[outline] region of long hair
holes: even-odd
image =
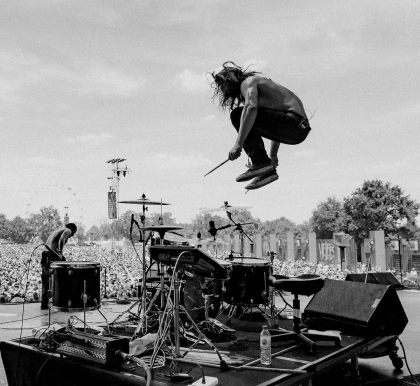
[[[224,111],[228,109],[231,111],[245,101],[240,89],[241,83],[247,78],[259,74],[259,72],[251,71],[247,71],[249,67],[245,69],[237,65],[231,61],[223,62],[223,69],[217,73],[211,73],[215,82],[211,83],[214,90],[213,100],[218,96],[220,108]]]

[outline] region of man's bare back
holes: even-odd
[[[291,111],[296,113],[305,118],[307,118],[302,102],[296,95],[285,87],[263,76],[255,75],[244,80],[241,85],[241,92],[245,99],[248,90],[256,87],[258,94],[258,107],[263,107],[285,112]]]

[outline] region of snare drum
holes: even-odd
[[[231,261],[232,267],[229,280],[226,283],[226,292],[224,296],[224,301],[230,304],[236,305],[240,304],[249,305],[267,304],[269,300],[269,285],[268,280],[271,270],[271,265],[269,261],[253,258],[236,258]]]
[[[93,262],[65,261],[67,262],[55,262],[51,264],[52,280],[53,307],[58,310],[67,311],[70,309],[73,311],[84,311],[83,294],[86,293],[87,297],[85,307],[86,310],[91,310],[100,305],[100,264]]]

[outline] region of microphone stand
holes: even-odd
[[[234,225],[230,225],[232,226],[236,226],[234,230],[238,230],[240,233],[240,255],[243,256],[244,256],[244,239],[245,237],[249,239],[252,244],[253,242],[253,241],[244,231],[242,227],[242,225],[254,224],[252,223],[243,223],[245,224],[236,223],[232,218],[232,213],[228,211],[226,211],[226,213],[229,219]]]

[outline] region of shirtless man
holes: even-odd
[[[77,232],[77,226],[73,223],[68,223],[63,227],[52,232],[44,245],[50,250],[42,252],[42,258],[41,262],[42,272],[41,276],[42,286],[41,309],[43,310],[48,309],[48,297],[49,281],[51,276],[50,271],[50,263],[56,261],[65,261],[62,251],[68,240],[71,237]]]
[[[218,96],[221,110],[229,109],[231,121],[238,134],[234,145],[229,154],[229,160],[235,160],[240,156],[243,148],[252,162],[247,171],[237,177],[238,183],[254,179],[250,184],[246,185],[245,189],[258,189],[278,179],[276,168],[278,164],[278,152],[280,143],[295,145],[304,141],[311,129],[302,102],[293,92],[269,79],[259,75],[255,72],[244,69],[231,62],[224,62],[222,71],[212,74],[214,79],[213,87],[215,88],[213,99]],[[262,137],[271,140],[270,158],[267,154]]]

